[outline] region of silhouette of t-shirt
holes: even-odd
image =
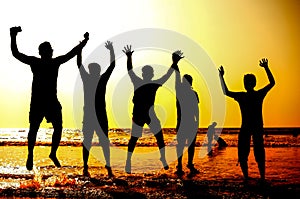
[[[33,76],[32,86],[31,101],[31,108],[38,109],[44,108],[48,108],[60,106],[57,97],[57,80],[59,68],[61,64],[65,62],[62,56],[55,58],[46,60],[34,57],[29,57],[23,62],[30,65]]]
[[[137,83],[134,83],[134,88],[135,88],[133,100],[132,100],[134,104],[133,112],[133,116],[138,115],[148,115],[149,109],[154,105],[156,93],[159,87],[163,86],[162,85],[154,83],[148,83],[141,86]]]
[[[95,97],[96,89],[98,82],[100,78],[99,76],[95,76],[88,74],[84,67],[82,65],[79,70],[83,84],[84,94],[84,110],[87,111],[94,111],[95,105]]]
[[[262,128],[263,126],[263,121],[262,110],[263,100],[266,95],[268,90],[264,89],[261,89],[257,91],[241,92],[234,92],[233,97],[239,104],[241,112],[242,118],[242,128],[249,128],[247,129],[256,128]]]
[[[180,121],[182,116],[188,120],[192,119],[198,112],[197,110],[197,113],[195,112],[197,108],[198,109],[199,98],[197,92],[190,88],[185,88],[187,89],[182,88],[179,92],[178,89],[176,94],[177,98],[176,102],[177,110],[177,116]]]
[[[102,74],[99,80],[96,88],[95,101],[95,106],[98,117],[99,115],[107,117],[106,114],[106,102],[105,98],[106,92],[107,83],[115,67],[115,61],[113,61],[105,72],[105,73]]]

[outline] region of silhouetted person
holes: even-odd
[[[218,149],[222,149],[228,146],[228,145],[223,138],[222,139],[219,135],[215,135],[214,138],[217,142],[218,144]]]
[[[199,124],[199,110],[198,106],[199,100],[197,92],[193,90],[192,85],[193,80],[191,76],[186,73],[181,80],[180,71],[177,64],[176,64],[174,68],[177,71],[175,75],[175,84],[176,94],[177,120],[177,124],[176,128],[177,134],[177,141],[178,143],[176,148],[178,161],[177,170],[174,174],[181,176],[185,173],[182,169],[182,157],[185,146],[187,142],[188,148],[188,162],[187,166],[190,170],[190,174],[198,174],[199,172],[194,166],[193,162],[195,147],[196,137]],[[172,54],[173,62],[177,63],[181,59],[183,58],[182,55],[183,53],[181,51],[177,51]]]
[[[268,66],[268,59],[263,59],[259,61],[259,65],[265,69],[267,75],[269,80],[269,84],[263,88],[257,91],[253,90],[256,84],[256,77],[252,74],[246,74],[244,77],[244,86],[247,92],[233,92],[228,89],[224,80],[224,70],[222,66],[219,69],[219,73],[222,87],[224,94],[235,99],[239,104],[241,112],[242,119],[242,123],[240,131],[238,137],[238,157],[243,174],[246,182],[248,179],[248,166],[247,162],[250,149],[251,134],[253,138],[255,160],[257,162],[261,178],[261,180],[265,181],[265,155],[263,135],[264,134],[262,110],[263,100],[266,95],[271,88],[275,85],[275,81],[273,76]]]
[[[128,150],[126,163],[125,170],[127,173],[131,173],[131,160],[132,154],[136,145],[138,138],[142,136],[142,130],[145,123],[149,126],[151,131],[154,133],[160,152],[161,157],[160,158],[165,170],[169,169],[168,165],[165,158],[165,145],[162,131],[160,122],[155,113],[154,108],[154,103],[157,89],[163,85],[167,81],[171,75],[177,63],[173,61],[173,63],[171,67],[165,75],[160,78],[156,80],[152,80],[154,75],[152,66],[147,65],[142,68],[142,78],[137,76],[132,69],[132,53],[135,51],[131,51],[131,46],[126,46],[123,51],[127,56],[127,67],[128,73],[134,86],[134,92],[133,101],[134,105],[133,110],[132,124],[132,128],[131,137],[128,144]]]
[[[48,120],[46,121],[52,123],[54,130],[52,137],[52,145],[51,152],[49,156],[57,167],[61,167],[56,155],[57,150],[61,139],[62,129],[62,120],[61,105],[57,98],[57,82],[58,72],[60,65],[66,62],[75,56],[85,45],[87,41],[86,39],[81,42],[69,52],[67,54],[53,58],[53,50],[49,42],[44,42],[39,45],[39,52],[41,59],[33,56],[28,56],[19,52],[16,42],[16,35],[21,31],[21,27],[13,27],[10,29],[11,41],[11,48],[13,56],[20,61],[26,64],[30,65],[33,75],[30,110],[29,117],[30,126],[28,136],[28,154],[26,166],[28,170],[32,170],[33,166],[33,151],[36,140],[37,133],[40,125],[44,117]]]
[[[215,136],[215,128],[217,124],[218,123],[214,122],[212,124],[208,126],[207,139],[207,149],[208,155],[212,155],[212,142]]]
[[[110,143],[108,137],[108,121],[107,116],[105,99],[106,89],[107,83],[115,67],[115,56],[113,47],[112,42],[108,41],[105,43],[105,47],[110,51],[110,65],[106,71],[100,77],[101,68],[99,64],[95,63],[91,63],[88,65],[89,73],[87,72],[82,64],[82,55],[81,50],[77,57],[77,63],[83,83],[84,93],[84,112],[83,125],[82,129],[84,137],[83,142],[83,160],[84,164],[83,175],[90,177],[88,170],[88,163],[89,153],[92,143],[92,139],[95,131],[98,137],[100,143],[102,147],[106,163],[105,167],[108,172],[108,176],[113,176],[110,163]]]

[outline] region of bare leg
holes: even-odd
[[[52,160],[56,167],[61,167],[61,165],[57,158],[56,153],[60,143],[62,132],[62,122],[58,121],[59,122],[55,121],[56,122],[52,122],[54,130],[52,137],[52,145],[51,152],[49,156],[50,159]]]
[[[33,166],[33,152],[36,140],[37,134],[40,124],[40,123],[31,122],[30,124],[30,128],[28,134],[28,155],[26,163],[26,167],[28,170],[32,170]]]
[[[259,132],[253,135],[254,153],[255,159],[258,165],[259,170],[261,178],[261,180],[265,181],[265,151],[264,147],[263,134],[262,132]]]
[[[194,166],[193,161],[194,157],[195,147],[196,137],[191,141],[193,142],[189,143],[188,152],[188,164],[187,166],[190,170],[190,174],[192,175],[201,173],[198,171],[200,170],[197,170]]]
[[[176,147],[177,157],[178,164],[177,167],[177,171],[174,173],[179,176],[180,176],[184,175],[184,171],[182,169],[182,160],[184,145],[184,140],[182,140],[179,138],[177,138],[177,141],[178,143]]]
[[[88,166],[89,152],[91,148],[93,133],[95,131],[89,130],[90,131],[84,130],[83,133],[84,137],[83,142],[83,146],[82,150],[83,156],[83,161],[84,165],[83,174],[85,176],[90,177],[90,175],[88,171]]]
[[[131,158],[137,142],[138,138],[133,136],[131,136],[131,137],[128,144],[128,148],[127,157],[125,169],[126,173],[131,173]]]
[[[166,160],[165,153],[165,145],[163,137],[162,130],[161,130],[156,134],[155,135],[159,149],[160,149],[160,153],[161,157],[160,159],[163,165],[165,170],[168,170],[169,168],[169,167]]]
[[[114,176],[111,169],[110,158],[110,142],[108,138],[108,131],[106,136],[102,133],[103,134],[102,138],[98,138],[102,140],[100,141],[102,148],[106,163],[105,168],[107,169],[108,175],[109,177],[113,177]]]

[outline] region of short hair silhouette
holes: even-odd
[[[127,68],[128,74],[134,87],[134,91],[133,102],[134,103],[132,115],[132,125],[131,136],[128,145],[128,149],[125,170],[127,173],[131,173],[131,158],[138,139],[142,136],[143,125],[147,124],[150,128],[150,130],[154,133],[159,149],[161,155],[160,160],[162,163],[165,170],[169,169],[165,156],[165,145],[162,131],[160,122],[155,112],[154,107],[155,98],[157,90],[167,81],[173,72],[174,65],[178,63],[174,62],[168,72],[160,78],[155,80],[151,80],[154,76],[154,72],[153,68],[149,65],[143,66],[142,71],[142,78],[138,77],[133,70],[132,61],[132,53],[135,52],[131,50],[131,45],[125,46],[123,51],[127,57]]]
[[[51,58],[53,54],[53,50],[51,44],[47,41],[44,42],[40,44],[38,50],[39,48],[39,55],[42,57],[46,57]]]
[[[113,46],[111,41],[107,41],[104,46],[109,50],[110,54],[110,65],[102,75],[100,75],[101,70],[101,66],[95,62],[88,64],[88,73],[82,63],[82,50],[77,55],[77,64],[83,84],[84,98],[83,119],[82,123],[83,141],[83,146],[82,150],[83,162],[84,167],[83,170],[83,175],[89,177],[91,176],[88,170],[88,161],[93,138],[95,131],[97,135],[99,140],[99,144],[101,145],[106,164],[105,167],[108,172],[108,176],[112,177],[113,175],[110,162],[110,143],[108,137],[108,121],[105,102],[106,90],[107,84],[110,77],[115,67],[115,55]],[[85,38],[89,38],[89,34],[85,34]]]
[[[244,75],[244,86],[247,91],[249,90],[253,90],[256,85],[256,79],[255,75],[251,74],[248,74]]]
[[[101,68],[99,64],[97,63],[90,63],[88,66],[89,71],[91,75],[98,75],[99,77],[101,70]]]
[[[193,79],[191,75],[186,74],[183,76],[186,81],[191,85],[192,85],[193,81]]]
[[[244,77],[244,86],[247,92],[234,92],[229,90],[225,82],[224,77],[225,72],[222,66],[219,69],[219,75],[222,88],[224,94],[232,98],[237,101],[240,107],[241,114],[242,118],[242,122],[240,130],[238,137],[238,159],[242,171],[244,176],[244,179],[247,183],[248,177],[248,158],[250,151],[251,136],[253,141],[254,155],[260,172],[261,180],[265,181],[265,156],[264,141],[263,137],[264,131],[263,116],[262,112],[263,106],[263,101],[266,95],[275,84],[274,78],[268,66],[268,60],[265,58],[259,61],[259,66],[263,67],[267,75],[269,82],[266,86],[256,91],[254,88],[256,85],[256,77],[252,74],[246,74]],[[222,143],[219,140],[218,143]]]
[[[60,143],[62,132],[62,116],[61,105],[57,97],[57,79],[60,65],[61,65],[74,57],[86,44],[87,40],[86,38],[66,54],[53,58],[53,50],[50,43],[46,41],[40,44],[38,48],[40,57],[28,56],[19,52],[16,39],[18,32],[22,31],[21,27],[13,27],[10,29],[11,41],[11,50],[14,57],[23,63],[29,65],[33,74],[30,109],[29,114],[29,121],[30,125],[27,138],[28,140],[28,152],[26,164],[26,168],[29,170],[33,170],[33,152],[36,141],[38,130],[43,119],[45,117],[48,123],[51,122],[54,130],[52,137],[51,151],[49,157],[57,167],[61,167],[60,163],[56,155]]]
[[[149,65],[145,65],[142,69],[142,75],[144,80],[150,80],[152,79],[154,75],[154,71],[152,67]]]

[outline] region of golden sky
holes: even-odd
[[[142,1],[54,1],[44,2],[32,0],[27,1],[16,1],[2,2],[0,15],[1,19],[0,36],[1,44],[0,89],[1,93],[0,110],[0,128],[25,128],[29,126],[28,120],[32,75],[29,67],[19,62],[11,55],[10,46],[9,27],[18,25],[22,26],[23,32],[18,35],[19,50],[25,54],[38,56],[38,45],[45,40],[50,41],[54,49],[54,56],[66,53],[83,38],[82,36],[86,31],[90,32],[90,40],[83,52],[84,58],[102,43],[119,34],[136,29],[145,28],[158,28],[172,30],[188,37],[204,49],[215,65],[216,70],[222,64],[225,69],[225,79],[229,88],[234,91],[243,91],[243,74],[252,72],[257,78],[257,89],[267,84],[267,77],[263,69],[258,66],[259,59],[268,57],[270,68],[275,78],[276,84],[266,97],[264,102],[263,111],[265,127],[299,127],[300,93],[298,76],[300,72],[298,60],[300,49],[300,30],[299,18],[300,2],[296,0],[244,0],[218,0],[212,1],[192,0],[186,1],[162,0]],[[64,128],[81,128],[77,113],[73,112],[74,96],[74,89],[78,75],[76,60],[74,59],[61,66],[58,79],[58,96],[63,108]],[[206,127],[213,119],[210,114],[211,104],[202,78],[200,76],[194,83],[194,87],[202,98],[200,106],[201,118],[200,127]],[[238,104],[232,99],[226,98],[226,113],[224,127],[239,127],[241,122]],[[165,117],[163,111],[159,114],[165,127],[175,127],[175,107],[166,100],[158,97],[157,102],[163,104],[159,110],[166,109],[174,113]],[[117,84],[117,78],[126,75],[126,57],[119,57],[116,69],[109,83],[111,89]],[[135,67],[149,64],[149,60],[138,54],[134,59]],[[126,111],[119,114],[124,114],[124,128],[130,121],[132,104],[130,104]],[[118,127],[114,121],[114,115],[108,106],[109,123],[111,127]],[[151,61],[155,64],[169,65],[162,54],[160,60]],[[182,62],[183,72],[189,71],[189,66],[188,62]],[[101,55],[101,59],[109,59],[108,54]],[[41,127],[50,127],[44,121]],[[168,98],[172,98],[172,94],[166,91]],[[111,100],[108,95],[107,100]]]

